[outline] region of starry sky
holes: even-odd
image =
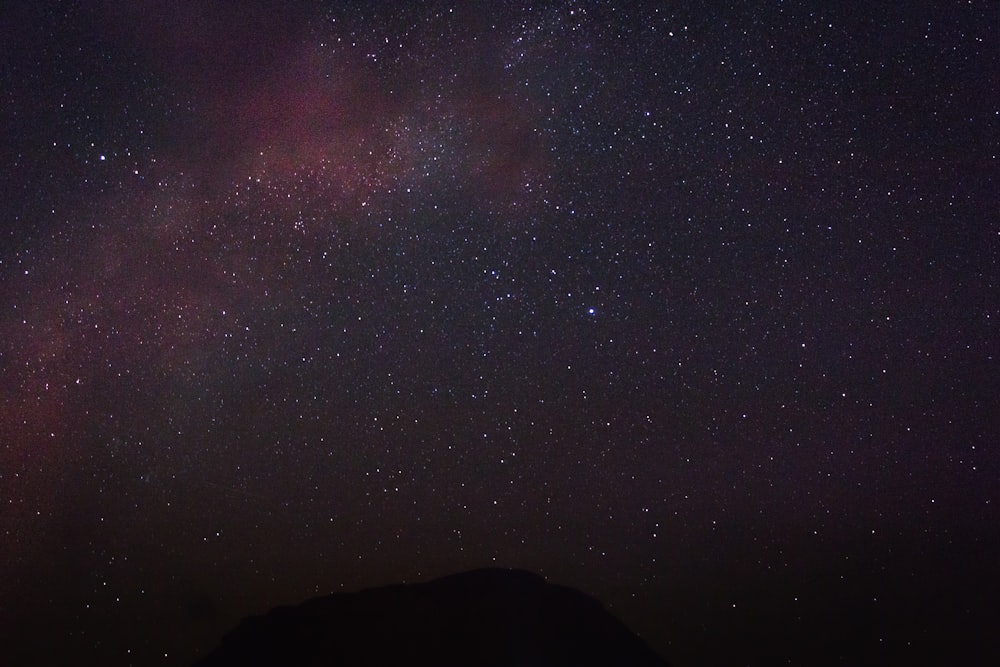
[[[312,596],[496,565],[527,568],[597,596],[668,659],[682,665],[757,664],[770,656],[811,664],[985,655],[987,630],[996,628],[1000,542],[1000,10],[995,3],[616,2],[250,2],[106,0],[5,3],[0,20],[0,637],[14,664],[187,665],[243,616]]]

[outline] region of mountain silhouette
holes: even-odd
[[[520,570],[484,569],[448,576],[425,583],[396,585],[350,593],[340,593],[312,599],[293,607],[278,607],[261,616],[247,618],[195,667],[253,666],[378,667],[385,665],[433,665],[437,667],[582,667],[602,665],[620,667],[668,667],[666,663],[594,599],[570,588],[548,584],[540,576]]]

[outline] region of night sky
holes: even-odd
[[[185,665],[211,648],[243,616],[318,595],[490,566],[523,567],[596,596],[668,659],[680,665],[756,664],[768,656],[812,665],[985,656],[1000,614],[1000,9],[994,2],[821,3],[561,2],[294,3],[110,0],[6,3],[0,19],[0,653],[19,664]]]

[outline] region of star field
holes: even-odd
[[[852,664],[987,659],[998,591],[1000,236],[997,189],[1000,148],[1000,13],[988,2],[841,9],[788,1],[746,8],[658,3],[290,3],[132,2],[33,3],[0,12],[0,637],[16,664],[189,664],[243,616],[316,595],[494,565],[526,568],[593,594],[675,664]]]

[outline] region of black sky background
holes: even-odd
[[[683,665],[892,663],[995,662],[998,535],[998,424],[1000,10],[988,2],[899,4],[734,3],[242,3],[180,2],[15,3],[0,12],[0,648],[14,664],[188,665],[243,616],[311,596],[495,565],[526,568],[593,594],[672,662]]]

